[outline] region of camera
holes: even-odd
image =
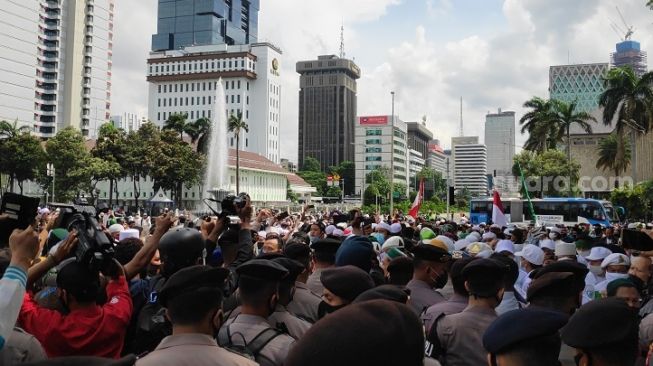
[[[93,273],[110,267],[114,256],[114,252],[113,245],[108,236],[103,232],[97,219],[96,208],[87,204],[81,200],[72,205],[58,204],[53,204],[49,206],[60,209],[59,220],[57,227],[66,229],[69,232],[73,230],[77,232],[78,243],[75,252],[76,260],[89,268]]]
[[[221,206],[222,210],[221,217],[228,216],[237,216],[237,209],[241,209],[245,207],[250,196],[246,193],[241,193],[237,196],[233,195],[229,195],[224,198],[221,202]]]

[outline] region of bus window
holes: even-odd
[[[616,212],[613,207],[608,205],[604,205],[605,210],[611,222],[618,222],[619,220],[618,216]]]
[[[606,219],[603,207],[599,204],[595,202],[583,202],[578,207],[578,215],[585,218],[589,220],[605,221]]]
[[[479,201],[472,201],[471,204],[471,213],[484,213],[491,212],[492,208],[492,204],[491,202]]]

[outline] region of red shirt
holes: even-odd
[[[39,340],[49,357],[56,357],[77,355],[113,358],[119,358],[123,345],[127,328],[132,312],[132,302],[125,277],[121,276],[117,281],[110,281],[106,287],[108,302],[102,306],[97,305],[73,311],[66,316],[57,311],[42,308],[35,302],[30,294],[25,294],[24,299],[18,320],[24,330],[33,335]]]

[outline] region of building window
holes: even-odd
[[[157,114],[157,120],[159,120],[160,122],[161,118],[161,114],[159,111]]]
[[[164,85],[163,92],[166,93],[167,93],[167,85],[168,84]]]
[[[240,89],[241,87],[241,82],[239,79],[237,82],[237,88]]]
[[[160,84],[159,86],[158,84],[158,93],[160,94],[162,89]]]
[[[161,100],[159,97],[158,102],[158,107],[161,107]]]
[[[247,89],[249,92],[250,85],[249,81],[248,83],[247,81]]]
[[[240,95],[237,95],[237,103],[240,103],[241,102],[240,98],[241,99]]]

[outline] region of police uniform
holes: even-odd
[[[218,335],[218,343],[224,347],[236,347],[243,348],[253,344],[257,337],[272,333],[273,337],[267,341],[255,356],[258,363],[263,366],[275,366],[282,365],[295,339],[288,335],[275,330],[269,323],[267,319],[258,315],[246,314],[241,313],[226,322],[221,328]],[[253,259],[239,266],[236,271],[242,281],[246,280],[279,283],[283,277],[288,276],[288,270],[279,264],[270,260],[260,259]]]
[[[286,333],[296,339],[300,339],[312,325],[310,323],[295,316],[288,311],[283,305],[277,304],[275,312],[270,315],[267,320],[270,325]]]
[[[34,362],[44,360],[48,358],[43,348],[37,339],[19,328],[14,328],[7,340],[6,344],[0,350],[0,365],[12,365],[30,362]]]
[[[317,241],[311,244],[310,247],[316,255],[325,255],[333,258],[331,263],[335,263],[335,255],[341,244],[341,241],[333,239],[326,238]],[[307,281],[307,286],[310,291],[319,296],[322,295],[324,288],[320,279],[323,268],[316,269],[309,277]]]
[[[318,308],[321,301],[321,297],[310,290],[307,284],[300,282],[296,282],[295,287],[295,292],[293,296],[293,300],[288,304],[287,309],[293,315],[310,323],[314,323],[319,319],[318,314]],[[318,278],[319,285],[322,286],[322,285]]]
[[[425,310],[434,304],[446,301],[443,295],[438,292],[429,284],[421,280],[413,278],[406,286],[411,292],[410,305],[418,316]],[[451,260],[451,255],[441,248],[428,244],[420,244],[413,249],[414,259],[426,261],[443,263]]]
[[[257,364],[251,360],[220,347],[211,335],[199,333],[174,334],[174,323],[173,326],[173,335],[165,337],[153,351],[143,358],[139,359],[136,364],[140,366],[159,366],[189,364],[202,366],[215,365],[252,366]],[[159,294],[159,300],[163,306],[167,307],[170,301],[181,295],[197,294],[197,296],[205,296],[220,295],[229,272],[226,268],[212,268],[198,265],[180,270],[169,278]]]
[[[435,304],[430,307],[422,314],[421,318],[425,326],[425,330],[428,332],[436,318],[443,314],[448,315],[456,314],[462,312],[468,305],[468,297],[455,293],[454,293],[450,299],[446,301]]]
[[[433,356],[439,357],[443,364],[448,366],[467,365],[483,365],[487,363],[486,353],[482,343],[482,337],[488,327],[497,317],[495,309],[480,306],[470,305],[460,313],[442,317],[434,322],[429,335],[429,340],[433,345]],[[489,259],[477,259],[465,266],[462,272],[463,278],[469,283],[471,287],[476,288],[476,292],[470,291],[470,296],[490,297],[497,293],[503,286],[503,267],[496,261]]]

